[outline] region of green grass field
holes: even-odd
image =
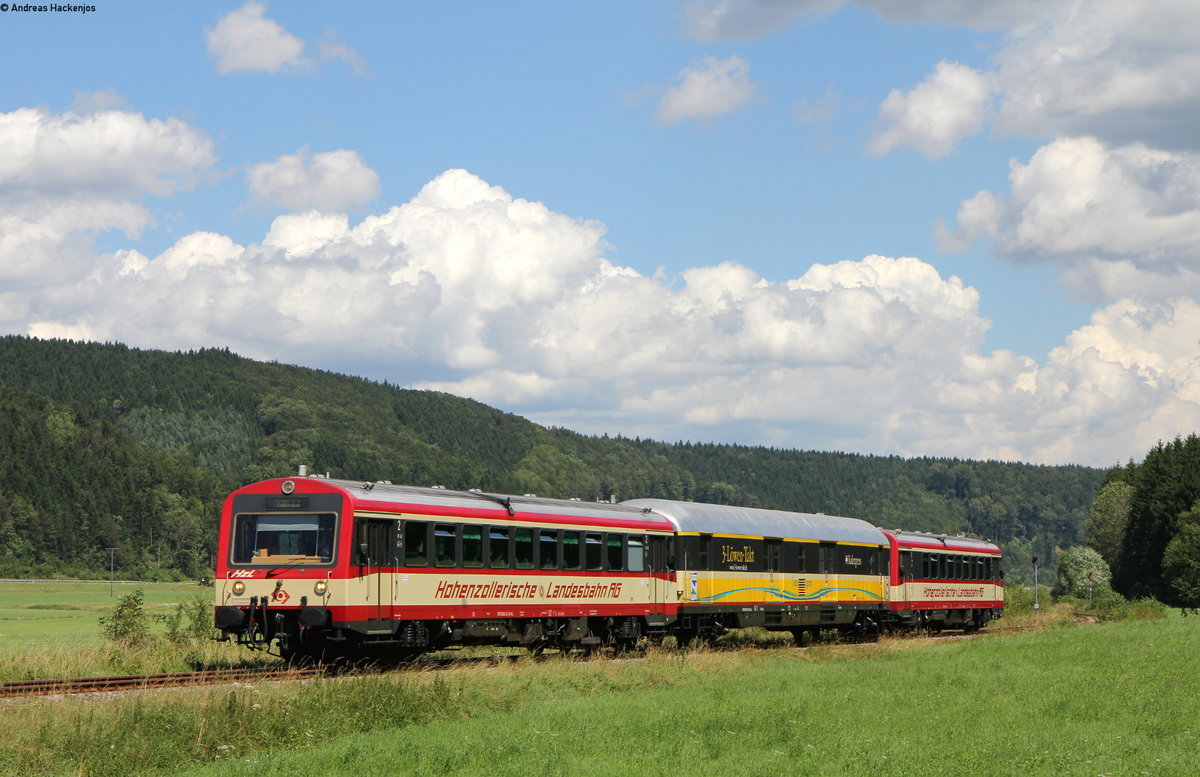
[[[118,584],[112,586],[108,583],[24,583],[0,582],[0,653],[25,652],[74,646],[97,646],[105,639],[98,619],[112,611],[119,598],[138,588],[144,591],[147,614],[166,613],[179,603],[201,597],[212,600],[212,590],[192,583],[164,583]]]
[[[505,665],[470,664],[447,671],[412,671],[381,676],[79,699],[23,701],[0,708],[8,733],[0,755],[0,775],[258,775],[265,771],[302,774],[407,775],[805,775],[1092,777],[1196,775],[1200,740],[1200,617],[1160,620],[1059,627],[966,640],[903,639],[863,645],[824,645],[800,650],[783,646],[722,651],[652,652],[642,660],[524,660]]]

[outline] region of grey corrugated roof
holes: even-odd
[[[902,543],[913,543],[922,545],[939,544],[952,549],[969,551],[973,550],[999,552],[999,547],[990,541],[962,536],[952,536],[900,530],[892,530],[891,533]]]
[[[658,499],[632,499],[620,503],[626,506],[648,509],[665,517],[672,522],[678,531],[719,534],[737,534],[778,538],[789,538],[888,545],[887,538],[879,529],[867,522],[859,519],[804,513]]]
[[[370,482],[320,478],[312,479],[344,489],[357,501],[365,500],[381,502],[452,506],[459,508],[504,510],[503,502],[507,500],[513,509],[526,514],[569,515],[580,517],[617,518],[628,521],[644,521],[648,528],[665,529],[653,516],[646,515],[638,508],[616,504],[554,499],[529,496],[495,494],[476,491],[459,491],[448,489],[398,485],[381,482]],[[292,481],[304,481],[302,477],[292,477]]]

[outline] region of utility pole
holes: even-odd
[[[1034,580],[1034,591],[1035,597],[1033,607],[1035,611],[1039,610],[1038,574],[1038,555],[1034,554],[1032,557]]]
[[[110,552],[110,598],[114,595],[113,587],[114,583],[115,555],[115,551],[119,549],[116,547],[105,548]]]

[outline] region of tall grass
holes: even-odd
[[[523,660],[508,664],[474,663],[445,671],[123,696],[113,699],[26,701],[4,709],[10,735],[0,756],[0,773],[107,775],[258,775],[263,772],[375,775],[440,774],[755,775],[1066,775],[1191,775],[1200,738],[1200,683],[1191,667],[1200,633],[1200,619],[1177,619],[1044,630],[964,641],[886,640],[870,644],[741,650],[651,651],[644,660]]]

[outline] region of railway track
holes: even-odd
[[[0,683],[0,698],[26,696],[109,692],[217,684],[248,681],[299,680],[345,673],[351,667],[339,666],[245,668],[157,674],[14,681]],[[516,661],[529,655],[523,653],[511,655],[444,657],[424,657],[415,661],[396,664],[391,669],[403,667],[436,670],[469,663],[500,664]],[[1036,626],[1001,627],[991,626],[972,634],[964,634],[958,631],[925,635],[934,638],[969,638],[979,635],[1036,629]],[[717,649],[740,650],[744,645],[718,647]],[[360,666],[355,669],[360,671],[367,667]],[[375,671],[383,668],[376,664]]]
[[[76,678],[12,681],[0,683],[0,697],[8,697],[120,691],[199,685],[207,685],[254,680],[296,680],[322,676],[328,673],[324,668],[291,668],[205,670],[192,672]]]

